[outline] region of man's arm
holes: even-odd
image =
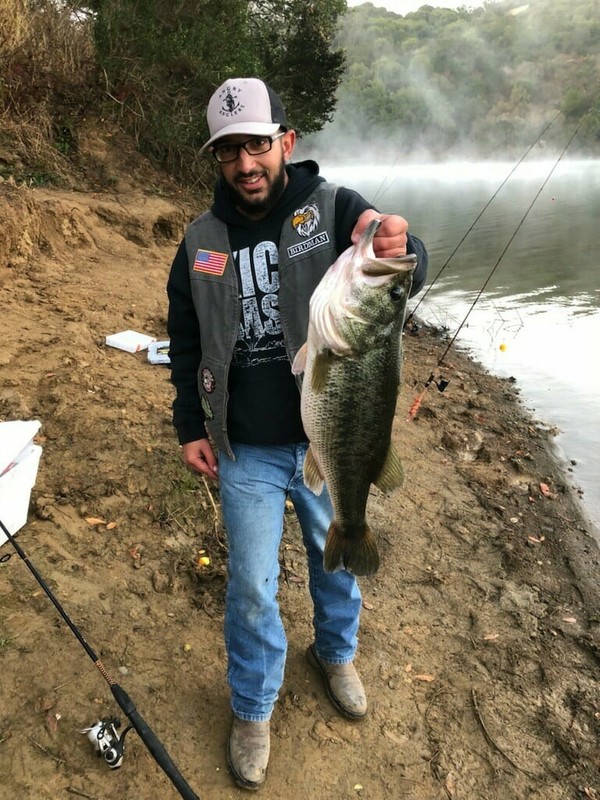
[[[202,355],[199,325],[191,293],[186,249],[183,241],[178,249],[171,268],[167,286],[169,303],[167,328],[170,340],[170,355],[171,380],[176,390],[176,397],[173,403],[173,424],[177,431],[179,443],[183,444],[205,438],[204,417],[197,385],[197,375]]]

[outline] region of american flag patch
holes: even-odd
[[[214,251],[199,249],[196,254],[193,266],[193,270],[216,275],[222,276],[224,272],[228,259],[228,254]]]

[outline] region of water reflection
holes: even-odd
[[[598,221],[600,217],[600,161],[562,160],[522,223],[523,218],[555,163],[550,161],[523,163],[493,200],[443,272],[446,281],[467,290],[479,290],[509,245],[485,291],[518,294],[540,284],[557,286],[557,296],[589,291],[590,304],[600,305],[600,249],[598,245]],[[436,276],[513,167],[502,162],[480,165],[452,163],[448,164],[398,166],[391,170],[385,167],[323,167],[322,172],[330,180],[356,188],[382,210],[402,213],[410,220],[410,228],[427,243],[431,259],[430,277]]]
[[[555,164],[551,161],[524,162],[502,188],[446,266],[448,259],[514,166],[510,164],[451,164],[345,167],[323,166],[322,173],[328,180],[357,189],[383,211],[401,212],[410,220],[410,228],[426,242],[430,255],[430,281],[442,270],[439,279],[419,303],[418,316],[447,329],[452,337],[468,313],[468,318],[459,335],[458,344],[468,347],[477,359],[496,374],[516,377],[526,404],[538,418],[561,429],[557,442],[565,458],[576,460],[575,480],[584,490],[584,501],[596,524],[600,527],[600,369],[600,254],[598,228],[600,217],[600,161],[572,161],[565,159],[559,163],[541,192],[540,188]],[[487,284],[472,313],[471,306],[487,280]]]

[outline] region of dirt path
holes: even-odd
[[[600,797],[600,702],[597,689],[600,624],[598,546],[570,488],[570,475],[553,459],[550,434],[524,413],[512,382],[493,378],[455,350],[445,373],[451,384],[443,395],[430,388],[416,422],[406,422],[408,408],[446,345],[429,330],[405,336],[405,377],[394,430],[407,474],[405,487],[388,498],[373,493],[369,513],[379,536],[382,566],[376,577],[361,580],[364,601],[358,662],[372,706],[368,719],[356,725],[337,717],[303,656],[312,632],[304,560],[293,513],[289,513],[281,555],[281,605],[290,645],[285,684],[273,718],[273,749],[268,781],[261,794],[273,800],[399,800],[557,800]],[[219,492],[183,470],[170,421],[171,389],[166,368],[103,345],[105,335],[129,328],[164,338],[167,270],[188,215],[185,209],[165,198],[138,193],[100,194],[17,189],[2,183],[0,187],[2,347],[0,351],[0,419],[41,419],[43,454],[28,524],[18,536],[21,544],[109,670],[127,690],[198,795],[206,800],[242,797],[225,768],[224,753],[230,718],[221,631],[224,584],[224,533],[214,509]],[[134,733],[129,735],[123,768],[111,772],[79,731],[101,717],[118,713],[111,692],[17,556],[0,566],[0,799],[5,800],[167,800],[178,796]]]

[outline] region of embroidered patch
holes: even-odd
[[[222,276],[224,272],[228,259],[228,254],[200,249],[198,249],[194,260],[193,269],[195,271]]]
[[[204,396],[202,396],[201,400],[201,404],[206,420],[214,420],[214,413],[210,404],[209,400]]]
[[[320,221],[320,211],[318,207],[315,203],[311,203],[295,211],[291,223],[293,228],[300,236],[309,237],[317,228]]]
[[[318,247],[328,244],[330,240],[327,232],[325,231],[309,239],[287,248],[288,257],[292,258],[301,255]]]
[[[201,378],[202,386],[205,392],[209,394],[213,393],[215,389],[216,383],[214,375],[210,369],[204,368],[201,373]]]

